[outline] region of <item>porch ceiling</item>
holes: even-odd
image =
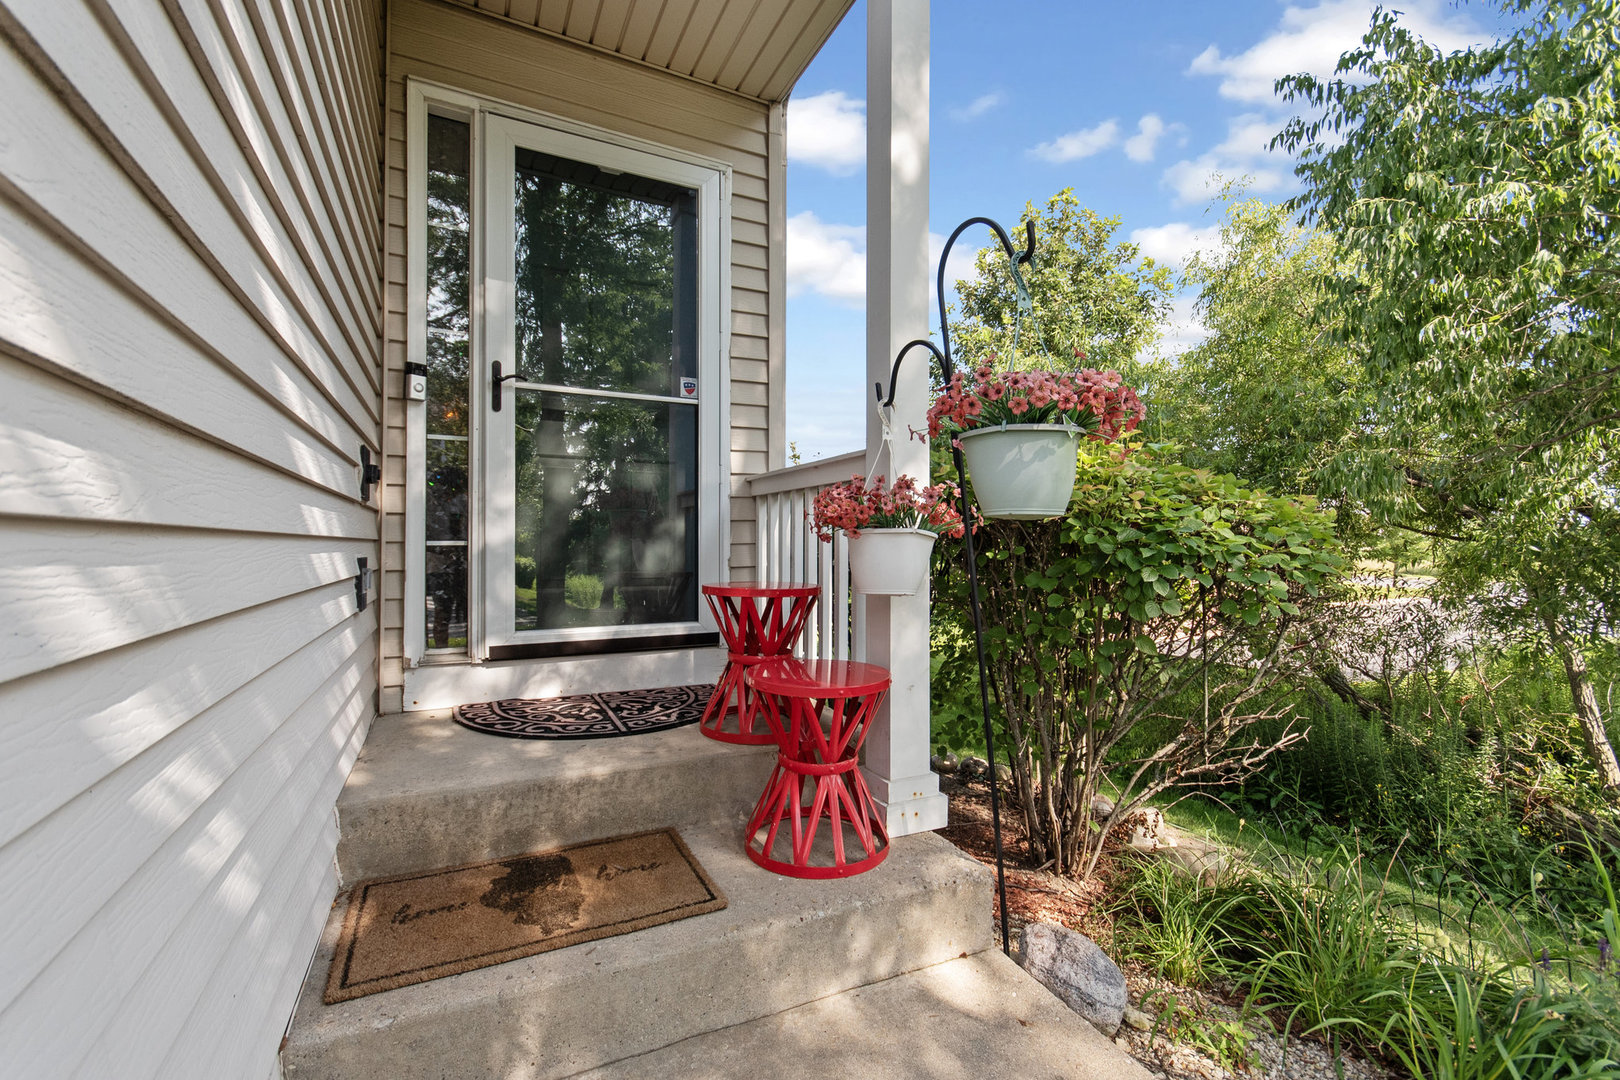
[[[775,102],[785,98],[798,78],[850,8],[854,0],[448,0],[459,4],[756,99]]]

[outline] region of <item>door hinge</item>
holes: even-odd
[[[379,464],[373,463],[370,450],[368,446],[363,445],[360,454],[360,501],[369,502],[371,495],[371,486],[379,484],[382,478],[382,470]]]
[[[368,564],[368,558],[360,556],[357,560],[357,573],[354,580],[358,612],[367,609],[372,580],[372,572]]]

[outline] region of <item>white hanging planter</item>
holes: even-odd
[[[911,595],[917,593],[926,581],[930,566],[930,556],[937,535],[929,530],[901,528],[867,528],[849,539],[849,558],[852,589],[858,593],[884,595]]]
[[[1051,424],[1018,424],[974,429],[958,435],[971,481],[975,502],[984,517],[1029,520],[1053,518],[1065,513],[1073,492],[1078,463],[1079,428]]]

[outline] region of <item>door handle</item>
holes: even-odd
[[[525,380],[525,376],[518,372],[502,375],[502,365],[499,359],[491,362],[492,409],[496,412],[502,411],[503,382],[512,380]]]

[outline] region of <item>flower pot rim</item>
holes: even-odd
[[[859,530],[857,534],[847,538],[856,539],[871,534],[917,534],[926,535],[937,540],[939,534],[932,530],[912,527],[867,527]]]
[[[1012,432],[1050,432],[1078,436],[1086,433],[1086,429],[1067,423],[1027,423],[1025,424],[1000,424],[979,426],[956,434],[954,438],[961,439],[989,433]]]

